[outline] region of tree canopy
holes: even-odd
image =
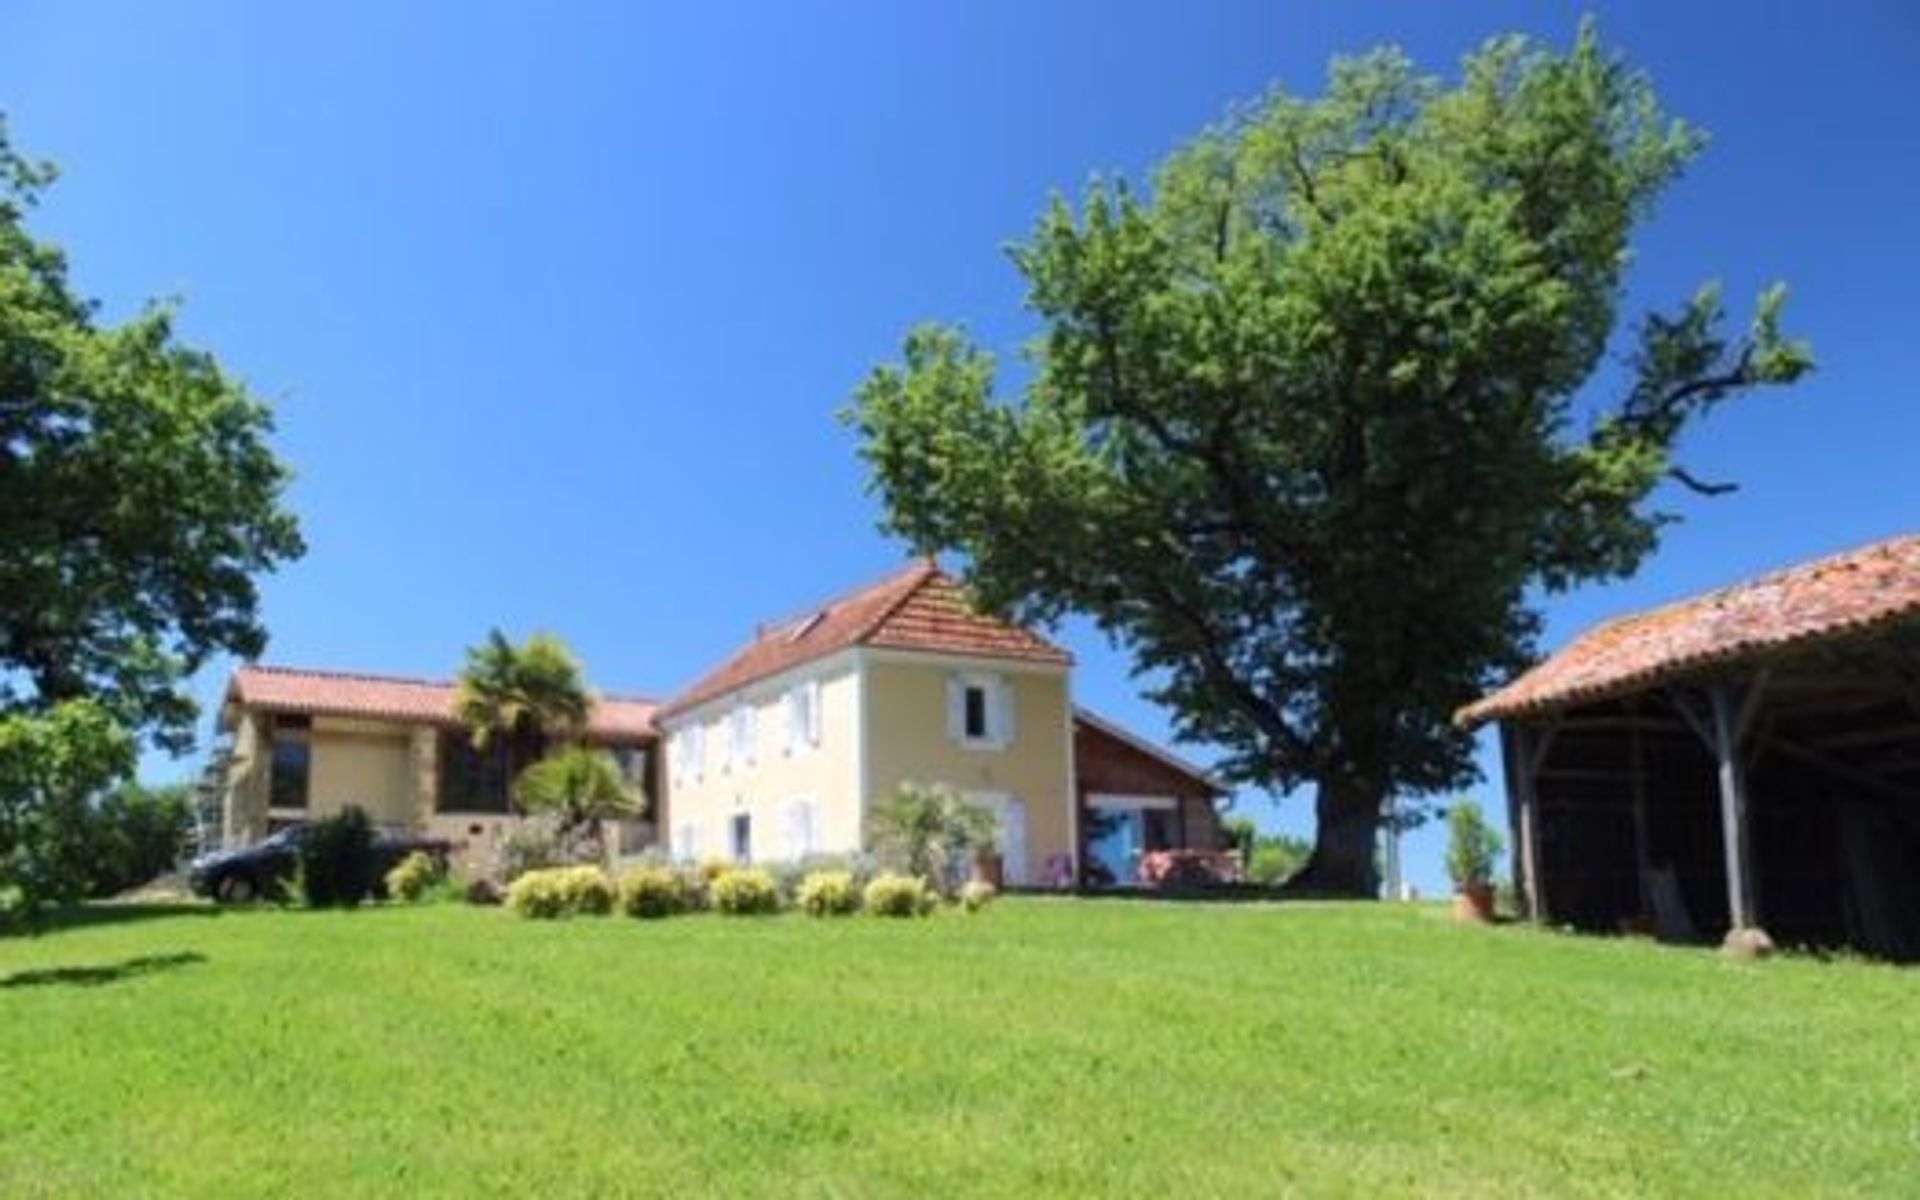
[[[1185,737],[1224,747],[1226,778],[1281,790],[1315,784],[1318,837],[1300,887],[1361,894],[1375,891],[1374,837],[1387,794],[1433,795],[1472,778],[1471,743],[1450,714],[1533,653],[1538,620],[1528,594],[1632,573],[1670,519],[1660,485],[1718,494],[1678,460],[1682,436],[1704,413],[1757,385],[1790,382],[1811,366],[1809,349],[1781,332],[1782,288],[1765,291],[1743,336],[1726,333],[1717,289],[1708,285],[1669,313],[1643,316],[1622,352],[1632,377],[1620,396],[1586,394],[1618,328],[1631,231],[1705,143],[1698,131],[1663,113],[1649,80],[1604,47],[1589,24],[1566,52],[1503,36],[1470,55],[1454,83],[1424,75],[1392,49],[1336,61],[1318,98],[1275,91],[1174,151],[1145,190],[1097,180],[1076,205],[1057,199],[1012,256],[1041,327],[1018,391],[998,387],[996,359],[953,326],[920,326],[906,337],[903,361],[875,370],[848,408],[890,530],[922,552],[957,551],[980,600],[1021,620],[1085,613],[1126,647]]]
[[[102,323],[97,305],[74,292],[62,251],[31,236],[24,221],[54,178],[53,168],[16,154],[0,121],[0,712],[43,712],[63,702],[91,698],[116,720],[178,752],[190,745],[196,708],[179,684],[217,652],[253,657],[265,648],[255,578],[304,552],[295,518],[281,505],[290,472],[270,449],[271,412],[209,354],[179,342],[173,305],[155,303],[122,324]]]

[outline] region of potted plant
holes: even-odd
[[[1479,805],[1472,801],[1460,801],[1448,811],[1449,837],[1446,866],[1456,892],[1454,912],[1457,919],[1474,922],[1490,922],[1494,915],[1493,868],[1503,844],[1499,835],[1486,821]]]
[[[1004,869],[1004,860],[993,837],[983,832],[975,843],[971,869],[971,880],[989,885],[997,891],[1003,887]]]

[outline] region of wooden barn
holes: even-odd
[[[1920,534],[1799,566],[1710,594],[1603,624],[1456,717],[1467,728],[1499,722],[1515,849],[1515,878],[1534,919],[1591,930],[1652,932],[1668,940],[1843,947],[1900,960],[1920,960]]]

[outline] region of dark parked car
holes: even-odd
[[[301,824],[288,826],[251,845],[204,855],[192,862],[188,879],[194,892],[225,903],[237,903],[282,895],[296,873],[300,841],[313,826]],[[447,840],[423,837],[409,830],[376,828],[372,844],[374,893],[379,899],[385,896],[384,875],[409,854],[419,850],[433,856],[444,868],[451,846]]]

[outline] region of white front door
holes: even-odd
[[[1023,802],[1016,797],[1003,793],[981,793],[968,797],[994,814],[996,824],[995,837],[1002,864],[1003,882],[1010,886],[1025,886],[1031,881],[1028,867],[1026,814]]]

